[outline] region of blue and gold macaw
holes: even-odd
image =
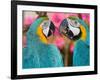
[[[22,61],[23,69],[34,68],[40,68],[55,67],[61,67],[63,66],[63,62],[62,57],[59,51],[55,45],[51,44],[47,44],[47,39],[45,35],[43,33],[42,26],[40,25],[44,20],[48,20],[48,18],[46,17],[41,17],[37,19],[31,24],[31,25],[26,35],[27,35],[27,45],[24,49],[23,47]]]
[[[85,66],[89,65],[90,59],[90,53],[89,49],[90,45],[89,40],[90,42],[90,38],[89,31],[90,33],[88,25],[81,19],[77,17],[72,16],[70,17],[69,17],[63,20],[60,26],[60,33],[64,34],[64,35],[74,41],[75,44],[74,45],[73,57],[72,62],[73,64],[71,65],[76,66]]]
[[[90,62],[90,36],[89,32],[90,34],[89,26],[81,19],[77,18],[76,20],[80,23],[80,27],[81,31],[82,35],[81,33],[81,38],[80,39],[76,41],[74,49],[73,58],[73,66],[89,66]]]

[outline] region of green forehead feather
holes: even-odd
[[[40,17],[44,19],[44,20],[48,20],[50,18],[46,17]]]
[[[79,18],[75,16],[71,16],[67,18],[70,18],[68,19],[75,20]]]

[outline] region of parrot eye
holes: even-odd
[[[76,20],[73,20],[68,18],[67,21],[69,22],[67,23],[74,27],[79,28],[80,27],[80,23]]]
[[[77,24],[77,21],[74,21],[75,24]]]
[[[49,20],[48,22],[46,22],[48,21],[44,22],[43,26],[42,24],[43,28],[44,29],[48,28],[48,27],[50,24]]]
[[[74,20],[73,22],[73,26],[76,27],[80,27],[80,23],[78,21]]]

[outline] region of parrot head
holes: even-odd
[[[63,20],[60,26],[60,32],[62,33],[66,36],[73,40],[78,39],[81,35],[80,23],[75,19],[71,18],[67,18]]]
[[[61,24],[60,27],[59,31],[60,29],[60,33],[64,34],[66,36],[72,40],[77,40],[81,38],[81,39],[85,40],[86,38],[86,31],[83,25],[81,24],[79,23],[81,22],[79,22],[77,17],[69,17],[65,19],[64,19]]]
[[[47,19],[43,21],[39,26],[37,30],[37,34],[39,37],[41,41],[41,42],[45,43],[49,43],[48,42],[47,38],[53,34],[55,30],[54,24],[52,23],[53,22],[48,19]]]

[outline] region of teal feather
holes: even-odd
[[[86,32],[87,36],[86,34],[86,40],[84,41],[80,39],[76,41],[76,42],[73,53],[73,66],[88,66],[90,63],[90,34],[88,33],[90,33],[88,25],[82,20],[81,19],[77,19],[81,25],[83,25],[86,30],[87,34]]]
[[[62,67],[63,65],[63,60],[61,55],[58,49],[55,45],[52,44],[48,45],[50,44],[46,44],[42,43],[36,33],[37,31],[37,29],[38,27],[45,18],[41,17],[42,18],[39,18],[33,22],[29,29],[27,33],[27,47],[25,48],[23,48],[23,57],[22,55],[23,59],[22,57],[23,61],[23,67],[24,69],[33,68],[40,68],[55,67]]]
[[[85,44],[83,40],[78,40],[76,45],[75,46],[73,57],[73,66],[88,66],[90,61],[90,56],[89,52],[90,54],[89,46]]]

